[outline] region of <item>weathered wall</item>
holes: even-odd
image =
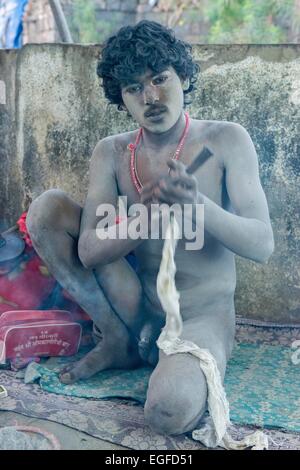
[[[0,229],[7,228],[7,224],[11,222],[15,214],[19,213],[22,207],[23,191],[21,183],[21,173],[16,148],[16,118],[15,105],[16,99],[15,82],[17,51],[6,51],[2,50],[0,54]]]
[[[268,264],[259,265],[237,257],[238,282],[236,299],[237,313],[251,317],[280,321],[300,321],[300,273],[299,252],[300,231],[299,214],[300,142],[300,45],[278,46],[196,46],[194,55],[202,67],[202,73],[193,104],[189,108],[190,115],[197,118],[229,120],[241,123],[250,133],[258,152],[262,182],[268,199],[275,236],[276,249]],[[71,194],[79,203],[83,201],[87,186],[88,162],[93,148],[98,140],[107,135],[135,128],[136,124],[107,104],[104,98],[95,73],[96,61],[100,50],[98,46],[73,46],[49,44],[25,46],[19,53],[16,74],[16,113],[14,113],[13,82],[15,67],[15,52],[0,51],[0,79],[5,81],[9,98],[6,105],[0,103],[1,215],[7,225],[15,220],[20,211],[20,200],[27,209],[30,200],[46,189],[52,187],[61,187]],[[16,138],[16,151],[13,144]]]
[[[300,181],[300,45],[297,46],[211,46],[207,48],[198,48],[196,52],[197,59],[202,62],[203,73],[199,92],[191,108],[192,115],[202,119],[219,119],[239,122],[247,129],[253,140],[258,153],[261,179],[268,201],[275,239],[275,251],[267,265],[260,265],[237,257],[237,267],[238,281],[236,299],[237,312],[251,316],[279,320],[300,321],[300,197],[299,193]]]

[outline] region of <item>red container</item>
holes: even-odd
[[[51,310],[19,310],[7,311],[1,314],[0,312],[0,327],[16,324],[31,322],[29,323],[43,322],[49,320],[65,320],[72,321],[72,316],[70,312],[65,310],[59,310],[53,309]]]
[[[0,318],[0,364],[5,363],[7,359],[50,356],[68,356],[76,354],[80,344],[82,332],[81,325],[69,319],[71,315],[68,311],[51,310],[47,311],[12,311],[3,313]]]

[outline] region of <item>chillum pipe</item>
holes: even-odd
[[[186,173],[191,174],[195,173],[195,172],[201,165],[205,163],[207,159],[211,157],[213,154],[208,148],[204,146],[204,147],[198,155],[191,164],[187,167],[186,172]]]

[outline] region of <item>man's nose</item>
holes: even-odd
[[[145,86],[143,96],[145,105],[146,104],[152,104],[158,101],[159,101],[159,90],[154,86],[150,84],[149,86]]]

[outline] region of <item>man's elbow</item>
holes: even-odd
[[[256,257],[255,261],[262,264],[267,263],[269,259],[274,251],[274,239],[272,234],[261,246],[261,249],[258,257]]]

